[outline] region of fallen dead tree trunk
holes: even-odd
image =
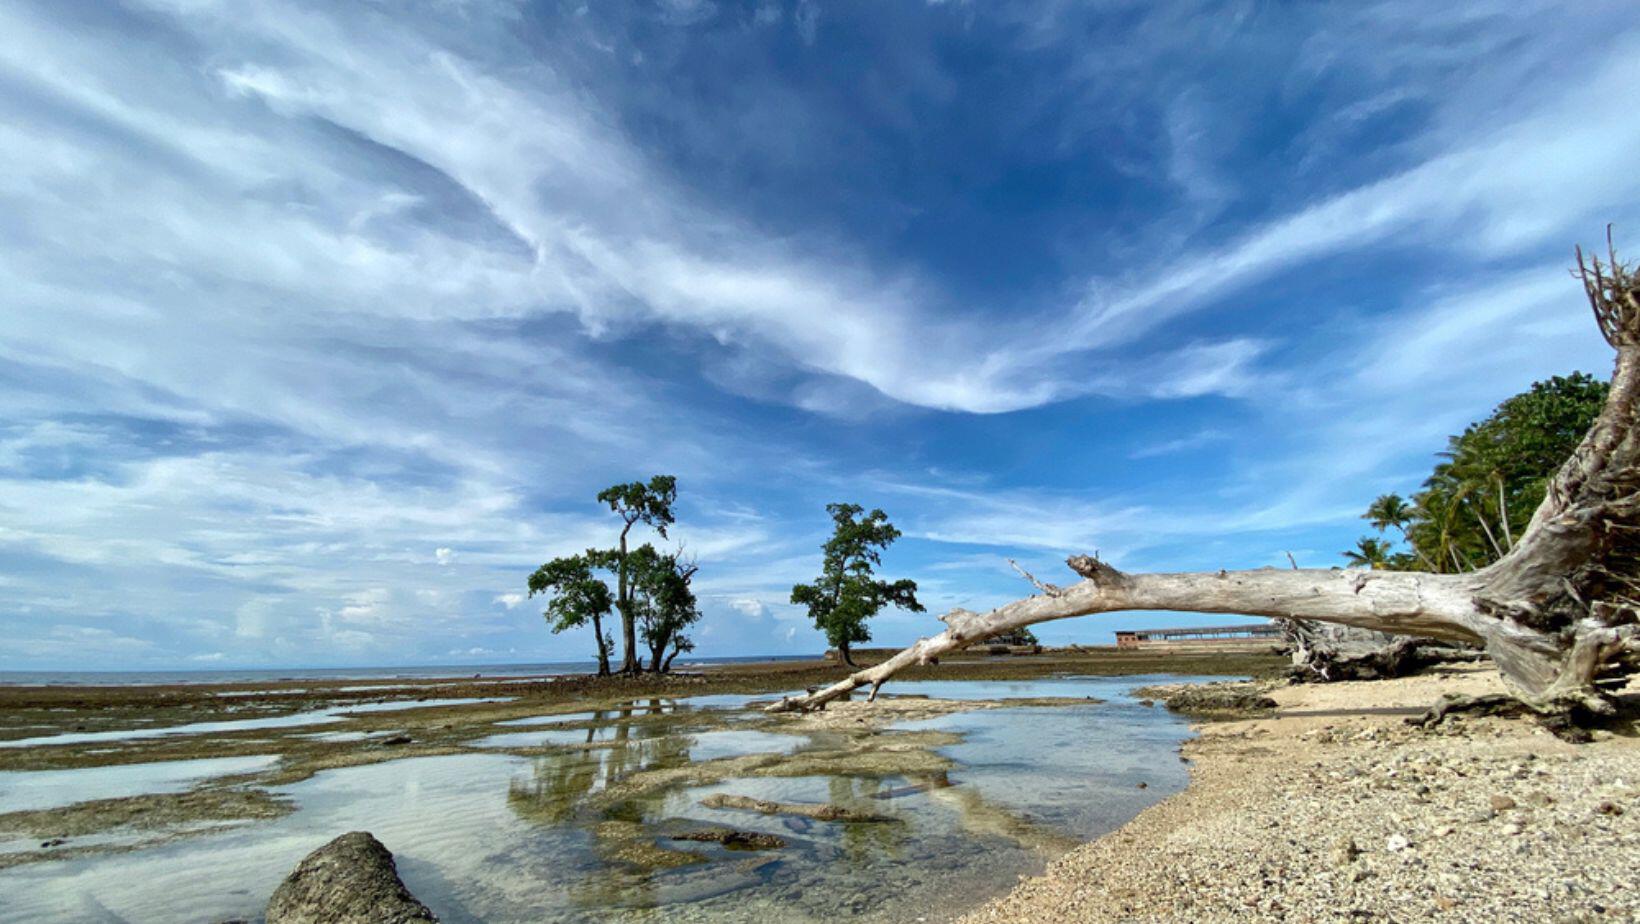
[[[1292,661],[1287,676],[1295,682],[1329,682],[1384,679],[1407,675],[1434,664],[1477,661],[1485,655],[1480,648],[1442,641],[1298,619],[1281,620],[1284,641]]]
[[[1554,477],[1527,530],[1506,556],[1483,570],[1461,574],[1313,569],[1127,574],[1090,555],[1071,556],[1067,563],[1083,580],[1066,588],[1035,582],[1040,593],[982,614],[956,609],[941,617],[947,629],[820,691],[776,703],[768,711],[811,710],[860,687],[870,687],[873,700],[882,683],[910,665],[923,664],[992,637],[1046,621],[1128,610],[1163,610],[1254,615],[1312,621],[1484,647],[1521,702],[1540,714],[1610,713],[1612,704],[1597,684],[1602,678],[1631,673],[1640,665],[1640,415],[1640,280],[1611,253],[1609,265],[1578,253],[1578,268],[1600,331],[1617,355],[1607,402],[1582,442]]]

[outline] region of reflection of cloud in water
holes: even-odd
[[[596,717],[599,713],[588,711],[582,712],[535,716],[497,722],[497,726],[519,726],[554,725],[590,721]]]
[[[344,830],[369,829],[394,851],[407,884],[449,922],[657,921],[644,907],[687,901],[691,918],[727,922],[901,921],[972,904],[1009,887],[1018,874],[1036,871],[1067,837],[1082,840],[1103,832],[1185,781],[1174,750],[1186,727],[1163,710],[1138,708],[1120,694],[1143,679],[974,685],[954,690],[901,690],[980,698],[999,690],[1010,696],[1100,696],[1107,704],[1054,708],[1028,707],[955,714],[911,726],[959,732],[965,739],[940,750],[959,764],[946,781],[903,776],[755,776],[702,785],[688,774],[691,763],[736,755],[847,750],[893,737],[778,735],[780,727],[690,729],[696,709],[725,710],[716,720],[743,717],[734,703],[677,701],[677,714],[653,714],[647,701],[638,708],[580,716],[590,727],[523,730],[490,737],[528,736],[531,743],[595,744],[527,756],[477,752],[332,770],[274,792],[292,799],[299,809],[287,817],[131,853],[25,865],[0,872],[0,891],[19,920],[68,920],[99,917],[134,921],[253,918],[281,877],[306,853]],[[716,791],[784,802],[837,803],[897,817],[891,823],[845,824],[702,807],[699,800]],[[749,854],[663,840],[666,832],[707,824],[777,834],[789,842],[786,849]],[[610,788],[646,770],[663,785]],[[677,866],[696,852],[706,861]]]
[[[415,700],[339,706],[281,716],[204,722],[158,728],[144,728],[97,732],[69,733],[5,741],[0,741],[0,748],[9,748],[133,740],[183,735],[219,734],[249,730],[265,730],[342,722],[350,714],[374,713],[469,704],[507,702],[513,698],[459,698]]]
[[[214,777],[260,772],[278,763],[278,755],[261,756],[218,758],[54,770],[0,772],[0,813],[46,809],[94,800],[120,798],[143,794],[181,792]]]

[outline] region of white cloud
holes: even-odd
[[[848,255],[832,261],[796,255],[730,218],[685,202],[619,136],[550,92],[498,81],[477,64],[429,45],[400,23],[373,22],[364,43],[359,30],[289,9],[256,12],[202,4],[177,13],[179,23],[224,46],[227,61],[219,71],[231,95],[263,101],[281,116],[322,118],[438,168],[488,208],[490,218],[534,254],[526,257],[413,228],[412,249],[390,248],[365,233],[337,234],[300,213],[270,212],[257,217],[265,246],[228,248],[210,225],[244,225],[243,218],[181,186],[164,194],[190,203],[186,218],[157,228],[140,200],[99,205],[126,214],[111,227],[142,228],[140,249],[163,241],[187,264],[233,267],[236,278],[288,290],[346,313],[383,311],[426,319],[526,313],[568,307],[595,335],[644,318],[699,328],[727,345],[772,348],[788,366],[854,378],[902,402],[985,412],[1029,406],[1088,390],[1075,381],[1044,382],[1023,359],[1032,338],[1005,329],[969,329],[943,320],[930,309],[927,285],[905,276],[884,279]],[[251,131],[233,133],[207,112],[166,113],[144,98],[131,99],[135,84],[106,74],[111,62],[78,53],[89,74],[102,76],[107,86],[93,99],[102,113],[166,129],[154,138],[190,157],[205,148],[234,155],[212,170],[282,173],[301,185],[321,185],[340,200],[344,233],[407,209],[415,194],[346,185],[329,153],[305,152],[281,136],[265,147]],[[75,58],[53,35],[33,35],[35,52]],[[60,90],[84,89],[24,58]],[[64,158],[35,165],[61,183]],[[536,85],[553,88],[552,75],[540,74]],[[942,344],[938,355],[928,355],[928,343]]]
[[[368,625],[384,625],[391,617],[389,610],[390,592],[385,588],[378,587],[356,592],[347,597],[348,602],[336,614],[336,618],[344,623]]]
[[[1153,443],[1138,447],[1128,454],[1128,459],[1139,460],[1183,453],[1226,441],[1231,435],[1221,430],[1209,428],[1189,435]]]
[[[570,62],[487,61],[484,42],[453,52],[422,9],[152,1],[153,27],[190,33],[167,55],[117,33],[65,28],[26,5],[0,8],[0,63],[16,91],[0,96],[1,193],[9,220],[0,223],[0,362],[17,371],[1,398],[0,457],[0,577],[21,657],[45,661],[86,652],[158,660],[188,649],[294,660],[331,644],[415,653],[495,648],[490,637],[526,623],[520,574],[546,558],[610,542],[609,521],[587,499],[610,471],[677,471],[703,510],[676,533],[706,564],[699,586],[749,619],[795,620],[781,592],[816,570],[815,537],[792,533],[788,508],[816,485],[864,487],[855,466],[802,458],[777,436],[680,403],[670,384],[597,358],[612,340],[659,327],[713,342],[705,373],[727,390],[851,420],[898,412],[898,403],[990,414],[1098,393],[1125,402],[1235,397],[1248,432],[1213,427],[1130,451],[1138,460],[1212,444],[1223,459],[1209,478],[1166,490],[997,487],[961,471],[883,476],[915,539],[1053,553],[1099,548],[1143,562],[1219,536],[1348,521],[1370,491],[1529,378],[1606,358],[1558,261],[1573,239],[1636,216],[1640,176],[1629,164],[1640,130],[1625,108],[1640,71],[1632,34],[1545,70],[1545,48],[1519,39],[1539,3],[1490,5],[1525,76],[1468,84],[1427,79],[1448,47],[1400,38],[1467,21],[1373,5],[1352,26],[1306,43],[1307,78],[1340,66],[1417,75],[1340,115],[1332,137],[1407,101],[1429,109],[1429,125],[1350,182],[1291,183],[1305,198],[1273,197],[1259,224],[1208,223],[1216,205],[1250,192],[1215,157],[1230,117],[1192,96],[1172,113],[1170,182],[1190,193],[1189,233],[1173,234],[1174,213],[1109,239],[1142,259],[1063,254],[1068,286],[1002,312],[889,255],[828,238],[778,235],[686,184],[577,89]],[[1187,332],[1183,321],[1293,269],[1384,254],[1424,253],[1448,281],[1403,306],[1367,280],[1305,318],[1264,325],[1257,304]],[[1159,10],[1114,55],[1157,56],[1204,28],[1183,11]],[[729,510],[724,496],[751,483],[782,498],[767,515]],[[26,467],[56,457],[97,463],[57,479],[25,477]],[[121,437],[89,418],[130,417],[156,431]],[[433,540],[439,591],[419,592]],[[1086,64],[1107,90],[1118,61]],[[681,4],[674,14],[710,16],[709,4]]]
[[[1640,175],[1626,168],[1623,152],[1640,143],[1640,125],[1625,117],[1627,89],[1640,81],[1640,47],[1631,42],[1627,49],[1598,60],[1582,79],[1559,87],[1560,95],[1533,100],[1514,119],[1507,119],[1403,172],[1333,196],[1257,227],[1223,248],[1173,259],[1150,270],[1143,285],[1123,289],[1104,279],[1093,283],[1069,336],[1053,345],[1053,351],[1123,343],[1177,316],[1212,303],[1213,299],[1303,262],[1397,238],[1409,245],[1444,248],[1455,258],[1497,258],[1548,246],[1561,253],[1576,236],[1610,219],[1635,214],[1633,203],[1640,197]]]
[[[816,0],[798,0],[793,12],[794,24],[805,45],[813,45],[817,38],[821,15],[821,9]]]

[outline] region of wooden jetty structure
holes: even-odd
[[[1165,646],[1251,644],[1280,639],[1282,630],[1273,622],[1249,624],[1133,630],[1117,630],[1115,634],[1117,647],[1123,649]]]

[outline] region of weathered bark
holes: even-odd
[[[1472,646],[1457,646],[1452,643],[1299,619],[1281,620],[1283,636],[1292,660],[1288,675],[1295,682],[1329,682],[1382,679],[1408,675],[1433,664],[1457,661],[1473,661],[1483,657],[1482,650]]]
[[[1072,556],[1067,563],[1084,580],[1065,588],[1037,583],[1041,593],[982,614],[958,609],[941,617],[947,629],[825,689],[773,705],[769,711],[809,710],[860,687],[871,686],[873,699],[882,683],[903,669],[1012,630],[1051,620],[1126,610],[1162,610],[1253,615],[1324,622],[1401,635],[1484,646],[1521,702],[1540,712],[1609,712],[1612,707],[1595,684],[1601,677],[1640,669],[1640,478],[1640,281],[1612,255],[1609,266],[1578,252],[1579,272],[1602,333],[1617,355],[1608,401],[1580,445],[1557,473],[1530,524],[1506,556],[1484,569],[1460,574],[1341,570],[1267,570],[1206,573],[1126,574],[1092,556]]]
[[[636,630],[628,571],[628,535],[635,521],[628,518],[620,534],[619,551],[620,555],[617,572],[617,608],[622,621],[624,652],[620,673],[627,675],[637,674],[642,671],[637,654]]]
[[[598,676],[607,677],[611,675],[609,659],[609,647],[601,623],[601,614],[594,611],[592,616],[595,638],[597,642],[598,654]]]

